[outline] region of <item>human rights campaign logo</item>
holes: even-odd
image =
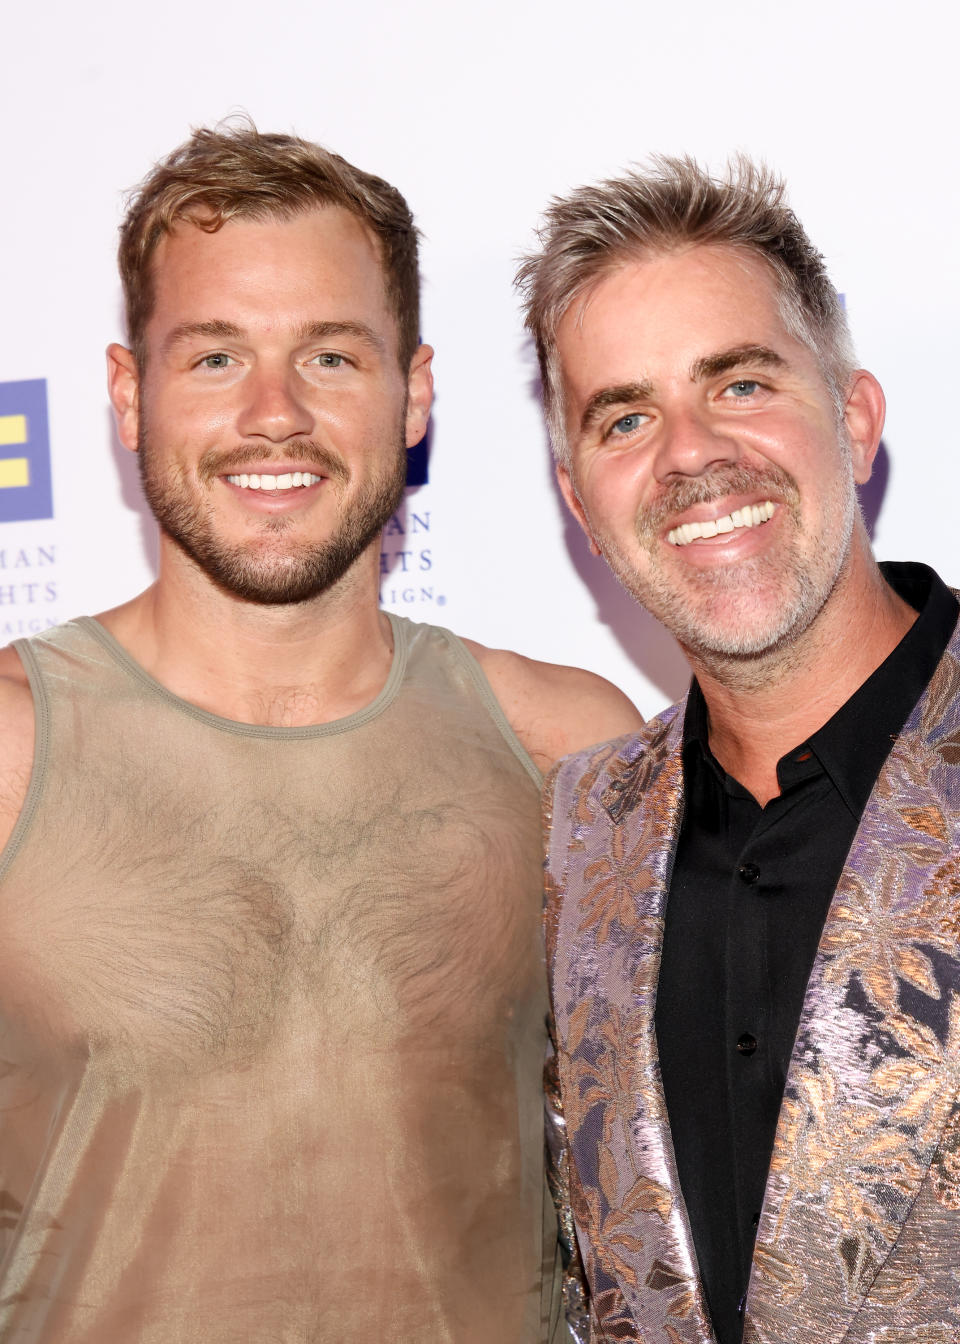
[[[53,517],[46,380],[38,379],[15,382],[0,383],[0,523],[46,519]]]

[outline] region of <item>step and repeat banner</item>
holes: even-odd
[[[104,346],[124,335],[114,252],[125,192],[191,131],[243,109],[265,130],[290,131],[321,142],[395,183],[409,199],[423,233],[423,335],[436,349],[437,401],[427,441],[413,454],[406,501],[384,536],[381,599],[389,609],[547,660],[585,665],[623,685],[649,715],[684,688],[684,664],[669,637],[619,590],[563,513],[540,416],[534,355],[522,329],[511,277],[547,199],[657,152],[688,152],[717,168],[737,149],[764,159],[787,178],[793,205],[825,255],[847,305],[861,361],[886,387],[890,413],[877,471],[862,500],[880,558],[924,559],[960,582],[953,533],[960,464],[955,423],[958,301],[955,77],[939,4],[740,4],[733,10],[698,0],[667,8],[600,1],[454,6],[441,0],[273,7],[249,0],[209,7],[173,0],[161,9],[105,3],[81,7],[55,0],[44,7],[10,6],[4,11],[0,167],[0,643],[121,602],[151,582],[156,559],[155,530],[141,502],[135,463],[116,440],[105,390]]]

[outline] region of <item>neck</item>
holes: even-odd
[[[186,557],[162,547],[160,573],[154,585],[132,601],[97,618],[144,668],[171,692],[199,707],[239,722],[283,726],[297,726],[334,721],[368,705],[384,686],[392,662],[391,624],[378,607],[379,539],[332,588],[305,603],[264,605],[239,599],[219,589]]]
[[[775,769],[780,758],[823,726],[859,688],[896,647],[917,615],[885,582],[870,554],[854,556],[821,612],[804,634],[790,645],[748,661],[713,658],[690,652],[690,660],[709,708],[711,750],[723,767],[764,805],[780,792]]]

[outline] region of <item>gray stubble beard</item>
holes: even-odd
[[[812,540],[807,560],[798,551],[801,522],[798,486],[789,474],[772,464],[759,472],[736,464],[705,477],[682,481],[664,491],[654,507],[636,520],[637,541],[649,558],[649,572],[642,577],[615,539],[595,534],[602,554],[622,586],[672,633],[692,659],[722,674],[725,670],[740,676],[763,675],[761,667],[790,658],[789,648],[810,628],[835,589],[849,557],[857,504],[852,480],[845,477],[828,509],[840,522],[832,538],[822,532]],[[686,591],[666,574],[657,550],[666,520],[701,502],[768,488],[790,515],[793,531],[792,544],[773,557],[758,557],[732,569],[720,569],[689,575]],[[772,575],[781,595],[774,621],[765,616],[761,625],[749,623],[749,592],[770,589]],[[731,631],[728,618],[720,628],[709,618],[711,604],[734,598],[744,607],[744,619]]]

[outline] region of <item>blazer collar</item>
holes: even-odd
[[[594,787],[593,798],[613,824],[605,832],[611,860],[624,875],[629,909],[617,911],[616,926],[627,934],[614,949],[593,909],[578,908],[580,930],[591,927],[591,941],[578,943],[579,969],[594,968],[574,986],[583,1003],[604,1004],[603,1014],[577,1022],[570,1038],[575,1060],[620,1060],[625,1076],[598,1082],[598,1091],[621,1102],[604,1110],[605,1139],[598,1145],[588,1139],[577,1156],[600,1154],[596,1178],[585,1180],[577,1221],[589,1228],[594,1257],[593,1284],[616,1284],[616,1292],[601,1292],[593,1306],[610,1337],[641,1340],[646,1344],[715,1344],[699,1279],[689,1219],[682,1201],[659,1070],[653,1009],[662,942],[662,924],[682,809],[681,752],[684,710],[683,702],[628,741],[606,765]],[[594,863],[585,869],[587,901],[598,888]],[[629,1322],[616,1305],[618,1299],[629,1307]],[[588,1076],[581,1063],[578,1085]]]

